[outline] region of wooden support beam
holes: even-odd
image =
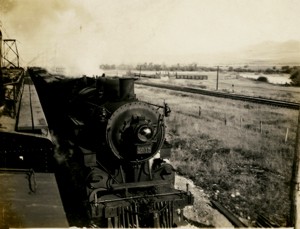
[[[291,185],[291,209],[290,226],[294,227],[295,229],[299,229],[300,227],[300,176],[300,169],[299,165],[300,153],[300,111],[299,109],[298,124],[296,138],[295,150],[294,155],[293,167]]]

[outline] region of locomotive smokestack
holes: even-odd
[[[130,78],[120,78],[119,84],[120,88],[120,99],[124,100],[125,99],[130,99],[135,98],[134,89],[134,79]]]

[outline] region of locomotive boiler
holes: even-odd
[[[169,151],[166,146],[165,137],[165,118],[170,114],[170,109],[167,104],[159,106],[138,100],[134,93],[134,78],[112,78],[100,77],[94,80],[85,76],[73,89],[73,95],[68,108],[68,117],[72,132],[72,140],[75,150],[80,152],[85,170],[86,191],[88,198],[86,204],[91,219],[96,226],[113,227],[173,227],[183,222],[183,208],[193,203],[193,198],[189,191],[183,191],[174,189],[175,173],[174,167],[164,160]]]

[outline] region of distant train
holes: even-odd
[[[77,180],[84,188],[85,196],[85,205],[89,218],[93,225],[100,227],[173,227],[183,224],[183,207],[193,204],[193,197],[189,191],[182,191],[174,188],[175,170],[165,159],[170,152],[169,146],[165,140],[165,118],[170,114],[170,109],[167,104],[159,106],[138,100],[134,93],[134,79],[130,78],[104,77],[97,77],[67,78],[60,76],[54,76],[39,68],[31,68],[29,71],[36,84],[41,97],[48,108],[49,115],[53,121],[53,129],[59,139],[63,139],[72,150],[72,157],[78,160],[81,168],[77,170],[80,174]]]

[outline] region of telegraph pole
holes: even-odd
[[[299,111],[298,120],[298,124],[296,138],[296,142],[294,156],[293,167],[291,185],[291,208],[290,225],[296,229],[300,229],[300,177],[300,169],[299,165],[300,155],[300,109]]]
[[[141,70],[142,66],[140,65],[140,66],[139,78],[141,78]]]
[[[218,86],[219,76],[219,66],[217,66],[217,79],[216,86],[216,90],[218,90]]]

